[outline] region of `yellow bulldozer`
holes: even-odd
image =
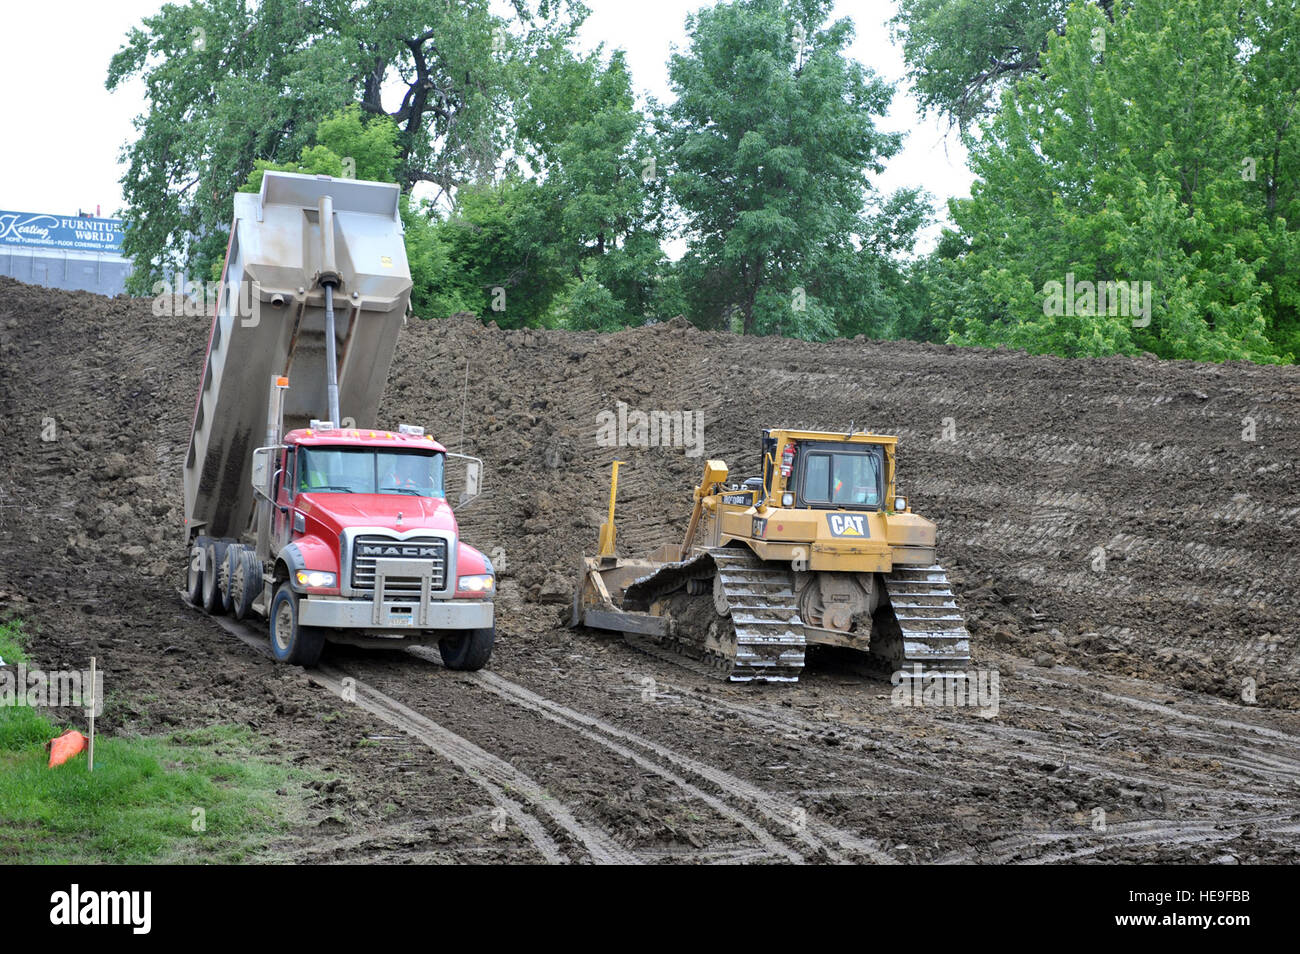
[[[707,669],[732,681],[797,682],[808,645],[841,647],[865,653],[869,668],[898,679],[956,676],[969,664],[969,636],[944,569],[935,561],[936,524],[914,513],[896,490],[896,437],[870,433],[769,429],[762,432],[762,474],[731,484],[725,461],[706,460],[683,543],[663,547],[642,559],[616,555],[615,507],[619,462],[612,469],[608,519],[601,527],[598,554],[584,559],[569,623],[621,632],[635,646]]]

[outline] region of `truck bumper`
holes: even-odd
[[[337,597],[306,596],[299,601],[299,621],[301,625],[328,628],[382,630],[395,635],[402,632],[429,630],[457,630],[480,629],[492,626],[494,621],[494,604],[489,601],[463,600],[431,601],[425,604],[406,602],[385,602],[377,606],[375,601]]]

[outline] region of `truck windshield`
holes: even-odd
[[[876,454],[826,452],[812,451],[807,455],[804,467],[802,495],[807,503],[816,506],[861,507],[878,507],[881,495],[879,461]]]
[[[300,451],[298,487],[300,491],[347,493],[388,493],[440,498],[444,496],[443,481],[444,459],[442,454],[411,451],[394,452],[365,448],[304,447]]]

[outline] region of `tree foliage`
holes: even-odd
[[[939,112],[964,128],[997,105],[999,93],[1021,78],[1038,74],[1049,37],[1063,32],[1070,0],[900,0],[897,13],[891,22],[895,38],[901,41],[908,75],[923,110]],[[1088,0],[1109,18],[1114,6],[1113,0]]]
[[[1297,130],[1294,120],[1300,76],[1293,47],[1297,24],[1294,4],[1255,0],[1238,9],[1210,0],[1163,0],[1117,11],[1113,22],[1091,3],[1071,6],[1064,32],[1050,41],[1039,75],[1024,78],[1002,96],[1001,105],[972,144],[971,163],[978,177],[970,197],[950,207],[965,248],[938,266],[931,295],[956,344],[1007,344],[1071,356],[1149,351],[1161,356],[1209,360],[1286,358],[1295,347],[1296,297]],[[1150,310],[1112,297],[1105,307],[1088,297],[1110,280],[1151,288]]]
[[[688,45],[669,59],[670,105],[641,101],[620,50],[578,52],[574,37],[587,12],[577,0],[436,3],[404,0],[194,0],[165,6],[130,34],[109,67],[108,87],[142,77],[149,104],[127,149],[125,251],[136,262],[131,287],[141,291],[172,269],[198,275],[220,267],[235,189],[255,189],[271,167],[398,182],[416,313],[435,318],[466,310],[508,328],[539,325],[605,330],[685,314],[699,326],[818,339],[859,334],[1017,347],[1080,356],[1142,352],[1205,359],[1289,360],[1300,348],[1300,123],[1300,14],[1293,0],[901,0],[893,23],[923,110],[943,113],[963,127],[977,179],[970,199],[950,203],[952,222],[931,254],[915,259],[912,249],[931,217],[928,195],[914,188],[884,196],[873,185],[901,138],[878,128],[894,88],[847,55],[853,25],[831,18],[832,0],[724,0],[687,17]],[[678,239],[686,251],[677,262],[664,254]]]
[[[146,289],[165,271],[181,269],[200,274],[223,254],[233,194],[259,160],[293,163],[314,140],[318,123],[349,105],[393,121],[398,152],[396,179],[405,189],[424,181],[446,190],[492,175],[506,144],[503,120],[518,73],[513,63],[531,61],[533,50],[549,47],[555,36],[570,37],[586,12],[580,4],[551,0],[512,0],[509,20],[493,14],[489,0],[430,3],[425,0],[264,0],[195,0],[187,5],[169,4],[131,31],[110,64],[106,85],[110,90],[135,75],[144,80],[149,109],[135,120],[137,138],[124,149],[125,251],[135,262],[131,288]],[[401,97],[386,103],[384,93],[396,87]]]
[[[870,178],[900,147],[899,136],[877,130],[876,121],[889,105],[893,88],[843,53],[852,38],[852,23],[844,19],[829,23],[830,0],[737,0],[700,10],[688,18],[689,50],[670,59],[670,79],[677,98],[665,111],[665,145],[671,158],[668,186],[685,219],[688,252],[680,270],[691,315],[701,325],[724,326],[733,320],[744,333],[781,333],[813,338],[828,338],[882,305],[881,257],[862,240],[873,228],[865,213]]]
[[[663,162],[662,152],[646,113],[638,107],[623,53],[598,50],[584,57],[554,51],[551,68],[534,82],[518,111],[518,153],[544,183],[541,199],[554,210],[554,231],[550,237],[558,274],[562,274],[567,300],[549,315],[552,323],[591,326],[640,322],[652,317],[659,277],[665,261],[661,246],[666,233],[665,192],[659,171]],[[579,305],[585,301],[598,308],[601,318],[582,319]]]

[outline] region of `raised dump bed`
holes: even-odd
[[[284,430],[307,426],[312,418],[328,419],[324,278],[338,279],[333,294],[338,371],[339,404],[348,418],[336,423],[373,428],[402,323],[408,309],[411,285],[399,212],[400,189],[393,184],[267,171],[260,192],[235,194],[233,224],[222,290],[214,318],[184,471],[186,534],[237,537],[251,525],[255,497],[249,481],[253,449],[266,444],[271,378],[284,375],[292,384],[284,396]],[[322,199],[332,205],[328,236],[321,232]],[[332,245],[333,261],[324,261]]]

